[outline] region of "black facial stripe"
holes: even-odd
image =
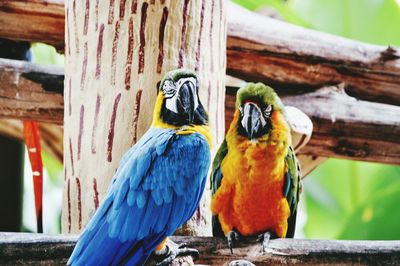
[[[182,114],[177,114],[167,109],[164,102],[162,106],[161,115],[161,120],[171,125],[177,126],[181,126],[188,125],[187,118],[187,117],[180,115]],[[192,123],[194,125],[208,125],[208,115],[200,101],[199,105],[195,111]]]
[[[162,109],[160,115],[161,120],[167,123],[172,125],[179,126],[189,125],[191,119],[191,124],[196,125],[208,125],[208,116],[204,108],[201,103],[197,93],[198,85],[198,81],[193,82],[191,79],[189,79],[185,81],[180,80],[179,85],[177,81],[173,87],[168,86],[172,84],[163,85],[164,101],[162,105]],[[176,101],[177,113],[170,110],[166,107],[166,99],[171,99],[169,98],[176,97]],[[194,111],[195,103],[197,107]],[[167,89],[169,88],[174,88],[172,89]],[[174,86],[178,86],[177,88]]]
[[[254,103],[249,103],[239,107],[240,114],[240,118],[237,126],[237,130],[239,134],[246,137],[250,139],[255,139],[269,133],[272,128],[272,122],[270,112],[266,112],[269,108],[264,106],[260,108],[260,106],[253,102]]]

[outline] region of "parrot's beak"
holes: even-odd
[[[187,81],[186,81],[180,86],[176,103],[177,105],[178,112],[186,117],[187,117],[187,121],[190,125],[193,122],[195,111],[198,105],[198,98],[196,84],[189,80]]]
[[[253,139],[262,135],[263,129],[265,127],[266,123],[265,118],[264,118],[261,110],[255,103],[251,102],[248,102],[244,104],[243,108],[243,112],[241,122],[241,124],[246,133],[249,140]]]

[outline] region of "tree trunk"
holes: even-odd
[[[209,112],[215,147],[219,144],[223,137],[224,129],[224,115],[226,36],[225,1],[221,0],[206,1],[140,0],[79,1],[75,0],[67,0],[66,5],[66,20],[64,141],[65,184],[62,221],[62,231],[68,233],[76,233],[81,231],[101,201],[106,192],[110,181],[117,168],[121,156],[140,138],[150,125],[159,82],[167,71],[182,67],[194,70],[198,73],[201,85],[200,96]],[[192,234],[202,235],[210,233],[208,204],[203,199],[201,213],[197,213],[188,230]]]

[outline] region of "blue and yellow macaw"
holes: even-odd
[[[177,255],[193,250],[179,246],[166,244],[167,237],[173,234],[175,230],[191,218],[197,207],[203,192],[210,163],[210,150],[211,138],[208,125],[208,116],[198,96],[199,83],[195,73],[185,70],[177,70],[167,73],[161,83],[154,110],[152,126],[145,134],[123,157],[106,196],[102,203],[80,237],[69,260],[67,265],[143,265],[154,250],[165,257],[161,264],[166,264],[173,260]]]

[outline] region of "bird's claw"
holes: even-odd
[[[262,234],[261,233],[258,237],[258,239],[262,244],[262,253],[266,253],[264,252],[268,249],[269,241],[271,238],[271,234],[270,232],[266,232]]]
[[[199,254],[198,250],[191,248],[187,248],[187,243],[177,244],[171,241],[168,241],[166,245],[168,249],[167,253],[162,261],[156,264],[156,266],[166,266],[170,264],[176,257],[183,256],[189,256],[193,257],[194,260],[198,258]]]
[[[228,245],[230,249],[232,255],[233,253],[233,248],[238,240],[239,240],[240,236],[236,231],[232,230],[233,231],[229,231],[226,237],[227,237]]]

